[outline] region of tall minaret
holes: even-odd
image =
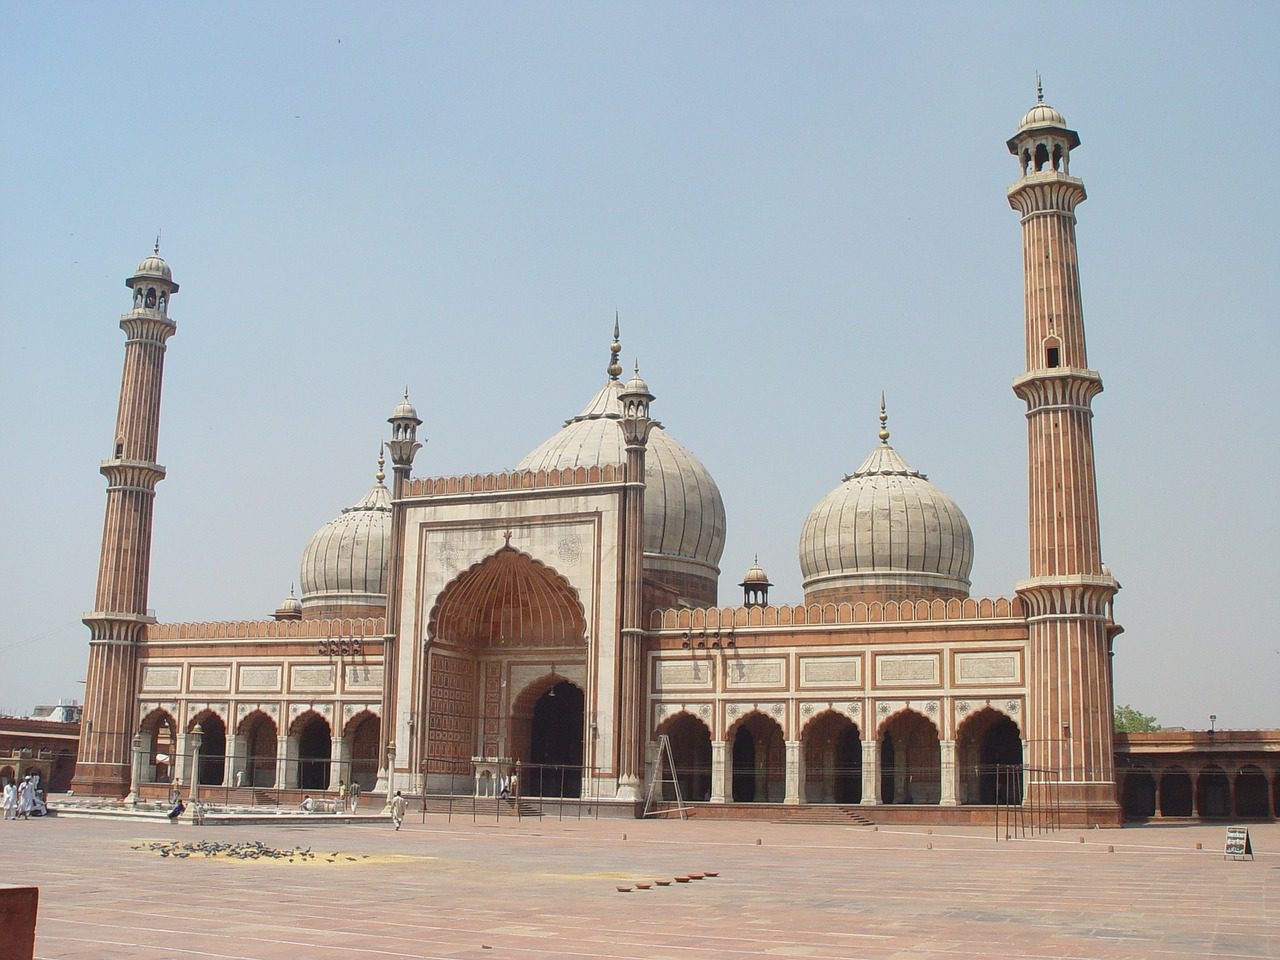
[[[110,457],[101,463],[101,473],[108,479],[107,499],[94,610],[83,618],[90,631],[90,649],[79,755],[74,786],[76,792],[123,796],[130,787],[131,741],[138,719],[135,710],[137,644],[147,624],[154,622],[147,609],[149,569],[155,487],[166,471],[156,462],[163,366],[167,340],[177,329],[167,312],[170,299],[179,289],[166,262],[158,256],[159,240],[152,255],[143,260],[125,284],[133,291],[132,308],[119,322],[127,337],[115,433]]]
[[[1044,102],[1038,85],[1036,104],[1026,113],[1007,148],[1020,160],[1021,178],[1007,190],[1009,203],[1021,214],[1025,287],[1026,372],[1014,380],[1014,392],[1026,402],[1028,431],[1030,577],[1016,586],[1025,604],[1029,623],[1028,766],[1055,772],[1064,815],[1093,822],[1118,823],[1121,816],[1115,787],[1109,645],[1115,629],[1110,623],[1110,601],[1119,587],[1101,561],[1090,402],[1102,389],[1100,374],[1088,368],[1075,236],[1075,207],[1087,197],[1081,180],[1069,175],[1070,151],[1081,144],[1060,113]]]

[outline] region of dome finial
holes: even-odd
[[[890,433],[887,427],[887,418],[885,395],[882,390],[879,418],[880,423],[879,438],[883,444],[888,445]]]
[[[1036,75],[1037,103],[1044,103],[1044,97],[1041,76],[1037,70]]]
[[[156,239],[154,245],[153,250],[153,254],[157,256],[159,255],[159,251],[162,231],[158,231]]]
[[[378,470],[375,475],[377,483],[382,484],[385,479],[384,467],[385,463],[385,458],[383,452],[383,447],[380,445],[379,455],[377,459]]]
[[[613,340],[610,347],[611,355],[609,364],[607,368],[607,372],[611,380],[618,380],[622,372],[622,368],[619,362],[619,358],[621,350],[619,320],[618,312],[615,310],[615,322],[613,330]]]

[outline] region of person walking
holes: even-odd
[[[6,820],[16,819],[17,797],[17,789],[15,785],[12,781],[5,781],[3,788],[3,819]]]
[[[17,818],[24,819],[29,819],[30,812],[32,804],[32,789],[30,776],[28,774],[19,784],[17,790]]]
[[[355,814],[361,793],[361,788],[358,781],[354,780],[348,789],[348,795],[350,803],[350,812]]]
[[[399,831],[405,815],[407,803],[400,790],[397,790],[390,804],[390,811],[392,820],[396,831]]]

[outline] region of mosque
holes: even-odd
[[[1064,822],[1115,824],[1122,818],[1112,718],[1113,599],[1119,587],[1101,557],[1091,422],[1102,379],[1087,363],[1074,214],[1086,191],[1069,166],[1080,137],[1040,95],[1007,143],[1019,173],[1006,198],[1021,220],[1024,255],[1026,365],[1012,385],[1027,407],[1029,556],[1028,575],[1001,598],[970,597],[973,536],[962,509],[893,447],[882,406],[880,434],[859,466],[815,505],[798,534],[804,603],[772,605],[769,579],[757,563],[743,575],[741,604],[718,606],[726,513],[712,473],[650,412],[655,396],[638,372],[624,380],[617,325],[603,382],[579,412],[508,472],[444,477],[413,475],[422,421],[406,392],[389,417],[389,434],[372,488],[316,532],[301,554],[300,598],[291,593],[269,619],[207,623],[159,623],[147,613],[152,504],[165,469],[156,462],[163,359],[176,325],[168,310],[179,287],[157,247],[126,282],[133,302],[120,321],[127,337],[113,453],[101,466],[108,490],[90,653],[76,792],[122,796],[173,780],[232,789],[328,790],[344,779],[374,792],[449,792],[476,775],[520,769],[523,795],[596,798],[638,812],[654,786],[712,813],[754,804],[831,804],[963,818],[966,809],[1030,802],[1049,789]]]

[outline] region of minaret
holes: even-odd
[[[80,745],[74,789],[82,793],[124,796],[130,786],[130,745],[136,724],[137,645],[147,624],[154,622],[147,609],[154,490],[166,471],[156,462],[163,367],[167,339],[177,330],[167,313],[169,301],[179,288],[168,265],[158,256],[159,240],[152,255],[144,259],[126,284],[133,292],[132,308],[119,322],[127,337],[118,412],[111,456],[99,468],[109,483],[94,610],[83,618],[90,631],[90,651]]]
[[[1091,423],[1091,401],[1102,389],[1100,374],[1088,368],[1075,236],[1075,208],[1087,197],[1081,180],[1069,175],[1070,151],[1081,144],[1077,133],[1067,127],[1061,114],[1045,102],[1038,84],[1037,102],[1026,114],[1007,148],[1020,160],[1021,178],[1007,190],[1010,205],[1021,214],[1025,287],[1026,372],[1014,379],[1014,392],[1026,402],[1028,431],[1030,578],[1016,585],[1029,621],[1029,699],[1027,715],[1028,766],[1055,773],[1064,816],[1096,823],[1120,823],[1115,783],[1109,645],[1116,628],[1110,622],[1110,602],[1119,586],[1102,564]]]
[[[387,577],[387,597],[383,657],[383,735],[380,750],[378,779],[375,790],[386,794],[389,803],[394,790],[396,747],[394,738],[397,727],[397,694],[399,647],[398,643],[402,589],[405,516],[402,500],[407,491],[415,456],[424,444],[417,440],[417,428],[423,424],[409,398],[409,392],[406,386],[403,397],[388,419],[391,429],[391,439],[384,443],[391,455],[393,470],[392,501],[392,528]],[[405,758],[411,757],[411,744],[405,744],[400,755]],[[379,472],[381,476],[383,460],[379,457]]]
[[[655,398],[639,374],[637,365],[634,376],[618,395],[623,414],[619,424],[624,436],[626,456],[626,481],[622,514],[623,532],[623,566],[619,701],[618,798],[638,800],[643,780],[644,753],[641,742],[645,716],[644,693],[644,658],[643,595],[645,469],[647,440],[656,422],[650,418],[650,405]],[[610,376],[617,365],[617,329],[615,325],[614,355],[610,365]]]

